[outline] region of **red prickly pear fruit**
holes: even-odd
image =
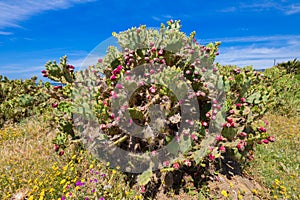
[[[174,163],[173,166],[174,169],[179,169],[180,167],[181,166],[177,163]]]
[[[48,72],[46,70],[42,70],[41,73],[46,74]]]
[[[54,149],[57,153],[58,152],[60,147],[58,146],[60,145],[54,144]]]
[[[110,78],[110,80],[114,81],[115,80],[118,78],[114,75],[113,74]]]
[[[225,129],[226,126],[226,128],[230,128],[231,127],[231,123],[225,123],[222,125]]]
[[[240,98],[240,101],[243,103],[247,102],[246,101],[246,99],[244,98]]]
[[[269,142],[269,140],[265,139],[263,139],[262,142],[266,144],[270,143]]]
[[[241,108],[242,106],[242,104],[241,103],[237,103],[236,106],[237,108]]]
[[[223,153],[226,152],[226,148],[224,146],[220,146],[219,149],[219,151]]]
[[[53,103],[52,106],[53,108],[57,108],[58,107],[58,103]]]
[[[221,135],[217,135],[216,138],[217,141],[219,142],[223,140],[223,137]]]
[[[58,86],[54,86],[53,89],[57,90],[58,89],[62,89],[62,86],[60,85],[56,85]]]
[[[105,124],[101,124],[100,126],[101,130],[105,130],[107,127],[107,125]]]
[[[43,77],[48,77],[48,74],[43,74]]]
[[[241,132],[240,135],[242,137],[247,137],[247,133],[243,132]]]
[[[73,69],[73,71],[75,67],[71,65],[67,65],[66,68],[69,69]]]
[[[261,132],[266,132],[266,128],[264,127],[260,127],[259,130]]]
[[[232,118],[228,118],[227,116],[226,121],[229,123],[233,123],[233,119]]]
[[[206,113],[206,117],[209,118],[211,117],[211,115],[208,111],[208,113]]]
[[[238,143],[237,146],[238,150],[242,151],[246,148],[245,147],[242,143]]]
[[[262,141],[257,141],[257,144],[262,144]]]
[[[204,121],[205,122],[200,123],[203,125],[201,126],[207,127],[208,125],[208,123]]]
[[[155,93],[156,92],[156,88],[157,87],[153,86],[149,88],[149,90],[151,93]]]
[[[275,136],[268,136],[267,139],[271,142],[275,142],[276,141]]]
[[[63,156],[64,154],[64,150],[62,150],[59,152],[59,156]]]
[[[103,61],[100,57],[98,60],[98,63],[102,63]]]
[[[109,118],[110,116],[110,119],[114,120],[115,118],[115,116],[113,112],[112,114],[110,114]]]

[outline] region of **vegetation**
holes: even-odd
[[[0,77],[0,131],[1,157],[0,176],[1,199],[73,199],[145,199],[178,197],[182,199],[225,198],[252,198],[295,199],[300,198],[299,186],[299,157],[297,153],[300,137],[298,133],[300,107],[299,74],[299,61],[295,60],[280,64],[262,73],[254,70],[250,67],[224,66],[213,63],[218,51],[219,42],[209,44],[205,46],[198,44],[195,39],[195,32],[187,36],[181,30],[180,21],[169,21],[166,26],[162,24],[160,30],[148,29],[144,26],[113,34],[118,40],[123,50],[119,51],[116,47],[109,47],[107,55],[96,64],[82,71],[75,71],[73,66],[67,63],[67,57],[60,58],[60,62],[47,62],[42,74],[58,84],[54,86],[49,83],[36,83],[35,76],[30,80],[9,80],[5,77]],[[231,182],[219,191],[212,188],[211,180],[217,181],[224,176],[244,175],[246,173],[265,185],[259,189],[251,188],[250,194],[240,188],[236,191]],[[141,132],[149,135],[134,135]],[[120,154],[120,149],[128,153]]]

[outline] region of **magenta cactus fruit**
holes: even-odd
[[[180,167],[179,162],[178,164],[177,162],[173,164],[173,168],[175,169],[179,169]]]
[[[217,141],[219,142],[223,140],[223,137],[221,135],[217,135],[216,138]]]
[[[232,122],[233,124],[233,119],[232,118],[228,118],[227,116],[226,121],[231,124]]]
[[[74,71],[75,67],[72,65],[67,65],[66,68],[69,69],[73,69]]]
[[[268,135],[267,140],[271,142],[275,142],[276,140],[275,136],[269,136]]]
[[[113,81],[117,79],[117,76],[113,75],[110,77],[111,82],[112,81]]]
[[[58,103],[53,103],[52,106],[53,108],[57,108],[58,107]]]
[[[204,121],[200,124],[202,124],[202,126],[207,127],[208,125],[208,123]]]
[[[237,103],[236,106],[237,108],[241,108],[242,106],[242,104],[241,103]]]
[[[156,91],[156,87],[154,85],[150,87],[149,90],[151,93],[155,93]]]
[[[54,151],[58,152],[60,147],[58,146],[60,145],[54,144]]]
[[[240,98],[240,101],[243,103],[247,102],[246,101],[246,99],[244,98]]]
[[[107,127],[107,125],[105,124],[101,124],[100,127],[101,130],[105,130]]]
[[[211,116],[211,115],[208,111],[206,114],[207,119],[208,118],[212,117]]]
[[[189,160],[184,160],[184,164],[189,167],[191,166],[191,161]]]
[[[62,89],[62,85],[56,85],[58,86],[54,86],[53,89],[55,90]]]
[[[259,130],[261,132],[266,132],[267,131],[265,127],[260,127]]]
[[[64,154],[64,150],[62,150],[59,152],[59,156],[63,156]]]
[[[263,139],[262,142],[266,144],[270,143],[269,142],[269,140],[267,139]]]
[[[219,149],[220,152],[222,153],[226,152],[226,148],[224,146],[220,146]]]
[[[243,132],[241,132],[240,135],[242,137],[247,137],[247,133]]]

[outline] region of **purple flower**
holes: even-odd
[[[106,198],[103,197],[99,198],[99,200],[106,200],[104,199]]]
[[[97,191],[94,189],[93,188],[92,193],[95,193]]]
[[[75,185],[77,186],[81,186],[80,187],[85,185],[85,182],[77,181]]]
[[[63,197],[62,195],[61,200],[65,200],[66,199],[64,195]]]
[[[86,196],[84,200],[89,200],[88,196],[87,198]]]

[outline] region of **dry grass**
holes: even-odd
[[[0,186],[5,187],[2,189],[2,199],[6,196],[10,196],[17,191],[21,190],[25,193],[28,180],[33,180],[42,175],[45,171],[51,167],[50,162],[54,163],[55,157],[53,155],[51,142],[53,135],[46,126],[46,123],[40,122],[43,121],[32,117],[32,119],[27,119],[25,123],[5,128],[0,131],[0,170],[1,174],[0,179]]]

